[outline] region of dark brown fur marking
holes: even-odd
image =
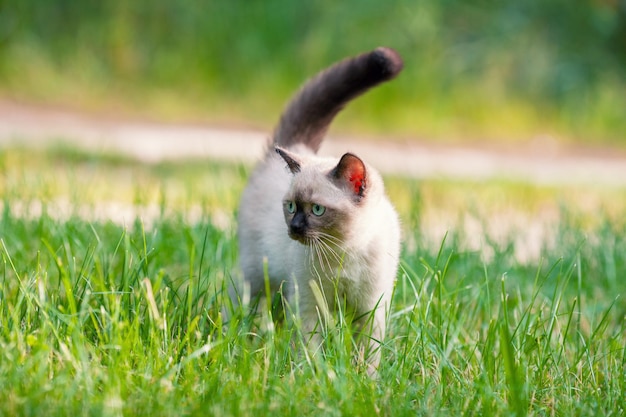
[[[348,102],[377,84],[394,78],[402,69],[403,63],[397,52],[389,48],[380,47],[371,52],[362,54],[345,60],[338,63],[309,80],[289,104],[286,110],[282,115],[274,136],[274,146],[289,147],[296,144],[304,144],[316,153],[330,124],[336,115]]]

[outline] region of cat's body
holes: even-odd
[[[264,294],[266,275],[272,291],[282,289],[294,311],[299,313],[305,333],[319,332],[319,319],[325,312],[343,308],[364,322],[371,316],[371,338],[377,341],[382,340],[385,329],[385,316],[390,300],[397,271],[400,247],[400,228],[397,214],[385,194],[383,182],[379,174],[353,154],[345,154],[341,159],[318,157],[316,153],[330,122],[346,103],[372,86],[394,77],[402,67],[402,60],[392,49],[380,48],[373,52],[340,62],[308,82],[287,107],[264,159],[252,174],[242,197],[239,212],[239,249],[243,280],[233,294],[237,300]]]

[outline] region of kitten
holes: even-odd
[[[386,311],[389,305],[398,266],[400,246],[400,230],[398,216],[386,196],[382,179],[376,171],[352,153],[346,153],[340,159],[315,156],[330,123],[345,104],[371,87],[395,77],[403,67],[402,60],[394,50],[387,48],[378,49],[335,64],[307,82],[286,108],[263,160],[252,174],[242,197],[239,210],[239,252],[243,279],[230,294],[235,302],[264,294],[266,274],[272,291],[282,290],[290,304],[299,314],[305,334],[319,334],[329,313],[341,308],[356,318],[355,324],[371,332],[372,347],[384,339]],[[378,353],[370,356],[370,363],[378,364]],[[318,344],[321,336],[313,337]]]

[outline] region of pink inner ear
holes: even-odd
[[[362,197],[367,186],[366,169],[364,163],[356,156],[350,153],[346,153],[341,158],[336,168],[332,171],[332,175],[337,179],[341,180],[347,187],[348,183],[352,187],[353,191],[357,196]]]
[[[349,178],[351,183],[354,188],[354,193],[356,194],[360,194],[363,189],[363,171],[358,170],[361,172],[354,172],[350,173],[350,178]]]
[[[361,194],[364,187],[364,170],[355,165],[349,173],[348,179],[352,183],[354,190],[355,194]]]

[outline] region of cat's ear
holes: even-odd
[[[279,147],[275,147],[276,152],[282,157],[287,164],[288,167],[293,174],[300,172],[301,168],[301,163],[296,156],[290,153],[284,149]]]
[[[355,196],[362,197],[365,193],[367,186],[367,177],[366,168],[364,162],[354,154],[348,153],[343,155],[338,164],[331,172],[331,176],[340,181],[346,186],[346,188],[353,192]]]

